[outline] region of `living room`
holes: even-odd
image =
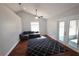
[[[34,56],[32,55],[37,56],[48,56],[52,55],[53,56],[58,55],[62,56],[63,55],[70,56],[75,55],[79,55],[79,4],[77,3],[1,3],[0,6],[0,56]],[[46,51],[48,51],[48,49],[45,51],[46,53],[43,54],[43,53],[39,52],[36,54],[32,52],[29,53],[31,53],[30,55],[26,55],[26,48],[28,48],[28,45],[32,47],[31,49],[33,50],[33,46],[32,45],[34,44],[31,44],[33,41],[34,43],[35,41],[34,47],[36,48],[35,46],[39,47],[40,45],[42,48],[43,44],[44,46],[48,46],[47,49],[52,43],[52,41],[51,44],[49,44],[51,42],[49,40],[47,38],[51,39],[55,42],[58,44],[56,46],[58,50],[57,49],[55,53],[53,49],[54,54],[47,52]],[[70,51],[67,53],[65,53],[65,51]],[[40,40],[41,38],[46,40]],[[42,42],[44,43],[39,43],[41,41]],[[32,39],[34,40],[29,40]],[[38,41],[37,41],[35,40],[39,40]],[[31,42],[29,43],[27,42]],[[37,44],[36,42],[37,42],[38,42]],[[46,43],[48,42],[49,42],[49,43]],[[24,51],[24,55],[23,53]],[[40,54],[38,53],[42,53]],[[24,41],[21,41],[22,40]],[[23,48],[25,49],[22,49]],[[49,49],[50,51],[50,48]],[[60,49],[61,48],[63,49]],[[64,52],[61,52],[62,51]],[[61,54],[58,54],[59,53]]]

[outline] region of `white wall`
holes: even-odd
[[[46,35],[47,33],[47,20],[45,19],[39,19],[39,21],[40,31],[41,35]]]
[[[16,13],[21,17],[22,21],[22,31],[30,31],[31,29],[31,24],[30,23],[35,21],[39,21],[40,33],[41,35],[45,35],[46,33],[46,31],[47,27],[46,29],[47,25],[47,20],[43,19],[38,19],[40,20],[35,19],[33,15],[29,13],[23,11],[20,11]]]
[[[57,39],[57,24],[56,20],[55,20],[51,19],[53,20],[48,20],[47,23],[47,34],[51,36],[52,38]]]
[[[14,46],[15,48],[15,46],[19,41],[19,35],[21,32],[21,19],[18,17],[20,16],[18,16],[9,9],[7,7],[1,6],[0,7],[0,55],[8,55],[10,51],[11,51]]]

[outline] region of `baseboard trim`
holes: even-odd
[[[20,40],[16,42],[12,47],[5,55],[6,56],[8,56],[11,52],[16,46],[19,42]]]
[[[52,36],[48,34],[47,35],[47,36],[55,40],[57,39]]]

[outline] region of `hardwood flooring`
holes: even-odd
[[[9,55],[10,56],[27,56],[28,55],[27,53],[28,51],[27,50],[28,46],[27,48],[28,42],[27,40],[21,40],[18,44]],[[79,53],[76,52],[69,48],[65,46],[64,46],[67,50],[68,48],[68,51],[61,54],[55,55],[56,56],[79,56]],[[62,46],[63,46],[63,45],[62,44]]]
[[[26,56],[27,54],[26,55],[27,49],[27,41],[25,40],[21,40],[18,44],[9,55],[10,56]]]

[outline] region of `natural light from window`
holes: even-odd
[[[62,21],[60,22],[59,23],[59,40],[64,41],[64,27],[65,23],[66,22]]]
[[[31,31],[39,31],[39,22],[31,22]]]
[[[69,35],[76,35],[76,28],[77,30],[76,25],[76,20],[71,20],[73,21],[70,21],[69,33]]]

